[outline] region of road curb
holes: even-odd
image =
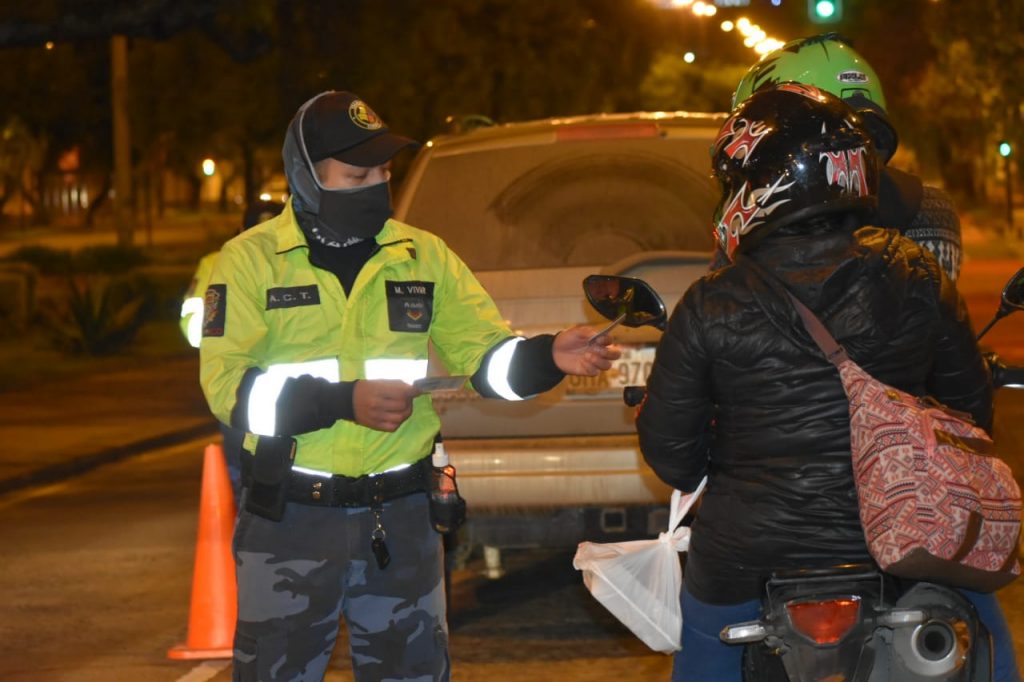
[[[155,449],[175,445],[205,435],[214,435],[218,433],[217,423],[212,421],[147,438],[128,444],[107,449],[96,453],[74,457],[66,461],[2,480],[0,480],[0,496],[11,492],[29,487],[58,482],[86,472],[102,465],[122,460]]]

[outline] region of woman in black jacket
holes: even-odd
[[[710,478],[692,534],[685,575],[682,651],[677,654],[672,680],[739,680],[741,648],[721,644],[717,634],[725,624],[756,618],[765,581],[772,570],[871,562],[860,521],[851,464],[848,402],[837,372],[808,336],[792,304],[743,263],[750,258],[775,275],[821,319],[854,360],[877,379],[916,395],[930,394],[953,408],[968,412],[986,429],[991,425],[992,387],[962,300],[933,257],[895,231],[862,226],[877,204],[878,160],[860,116],[840,99],[811,86],[788,83],[757,91],[727,119],[712,149],[713,171],[723,191],[714,222],[718,241],[734,262],[694,283],[677,305],[660,344],[637,424],[643,456],[664,482],[690,492],[706,474]],[[983,595],[982,616],[998,638],[1002,616],[993,596]],[[997,644],[997,665],[1007,655],[1014,671],[1012,644]]]

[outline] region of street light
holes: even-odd
[[[1008,230],[1009,235],[1014,233],[1014,221],[1012,191],[1012,173],[1011,158],[1013,151],[1012,144],[1007,140],[1001,140],[997,147],[999,155],[1004,158],[1004,166],[1006,182],[1006,203]]]
[[[208,177],[213,176],[216,170],[216,165],[213,159],[207,158],[202,161],[202,171],[204,175]]]
[[[746,47],[753,49],[762,55],[782,46],[783,42],[768,36],[766,32],[744,15],[735,21],[725,20],[720,23],[720,27],[723,32],[730,32],[735,30],[742,35],[743,43]],[[740,7],[749,5],[749,0],[651,0],[659,7],[676,9],[689,8],[696,17],[712,17],[717,14],[718,6],[727,7]],[[839,0],[817,0],[821,2],[829,2],[838,7]],[[687,58],[687,63],[691,63],[696,57]]]

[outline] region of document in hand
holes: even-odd
[[[459,390],[466,382],[470,377],[467,375],[427,377],[413,381],[413,386],[425,393],[429,393]]]

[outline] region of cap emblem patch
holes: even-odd
[[[352,101],[348,111],[350,118],[355,125],[366,130],[377,130],[383,127],[383,122],[377,115],[364,101],[356,99]]]

